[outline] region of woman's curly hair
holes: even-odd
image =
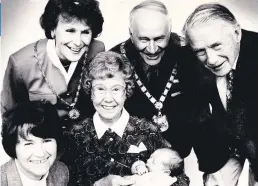
[[[60,15],[68,21],[70,21],[74,19],[76,19],[80,21],[85,21],[86,24],[91,28],[92,32],[92,37],[95,38],[102,32],[102,28],[104,20],[101,12],[99,8],[99,2],[95,0],[49,0],[45,8],[44,12],[40,18],[40,24],[42,28],[43,28],[45,32],[45,36],[49,39],[54,39],[51,35],[51,31],[53,31],[56,27],[58,23],[59,17]]]
[[[102,52],[96,55],[90,63],[87,69],[84,71],[82,84],[84,91],[88,94],[90,94],[92,86],[92,81],[96,79],[102,79],[111,78],[115,76],[115,74],[121,72],[126,85],[126,94],[127,98],[131,96],[133,93],[134,84],[133,77],[133,68],[131,64],[125,60],[123,59],[122,55],[119,54],[114,52],[108,51],[106,52]]]

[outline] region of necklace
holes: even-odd
[[[34,56],[37,62],[37,64],[42,75],[45,81],[52,92],[52,93],[56,95],[57,98],[61,100],[64,104],[70,107],[70,111],[68,113],[69,118],[74,120],[79,118],[80,114],[80,113],[75,107],[75,106],[78,101],[79,94],[81,87],[83,72],[84,71],[87,57],[87,52],[86,50],[85,57],[85,58],[83,62],[82,69],[80,76],[75,97],[72,103],[69,103],[59,96],[55,89],[54,88],[50,83],[47,77],[46,76],[45,72],[44,72],[41,64],[40,63],[37,52],[38,52],[37,47],[39,41],[37,41],[34,46]]]
[[[135,71],[134,74],[134,78],[141,90],[146,96],[154,106],[155,108],[158,112],[158,114],[153,116],[153,122],[160,126],[160,130],[163,132],[167,130],[169,126],[168,121],[166,115],[163,115],[161,111],[161,110],[163,107],[163,103],[165,100],[169,91],[172,86],[175,75],[176,77],[177,71],[177,63],[176,63],[173,69],[169,79],[162,94],[159,99],[160,100],[156,100],[156,98],[152,96],[148,90],[141,81],[139,77]],[[129,60],[126,55],[125,48],[125,42],[123,42],[120,46],[120,51],[125,61],[129,62]]]

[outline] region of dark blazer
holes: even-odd
[[[190,92],[192,86],[191,79],[195,77],[191,75],[193,63],[188,59],[188,51],[180,46],[178,42],[180,40],[176,34],[172,33],[169,43],[161,60],[157,67],[158,75],[154,82],[149,82],[145,71],[144,70],[144,61],[129,38],[125,43],[126,56],[134,67],[135,72],[137,73],[140,79],[152,95],[158,100],[162,94],[170,77],[172,70],[177,62],[177,75],[176,75],[171,88],[167,95],[167,97],[163,104],[162,113],[167,116],[169,123],[169,128],[163,135],[172,145],[173,148],[179,152],[182,157],[186,157],[190,152],[191,148],[189,142],[190,132],[187,119],[189,118],[187,116],[191,106],[190,100],[187,98]],[[157,111],[155,107],[140,89],[135,81],[135,87],[133,95],[125,101],[125,109],[133,116],[137,116],[141,118],[145,118],[151,120],[154,115],[157,115]],[[121,53],[120,48],[121,43],[110,50]],[[153,89],[148,89],[152,86],[156,87]]]
[[[40,71],[36,60],[34,56],[34,48],[35,42],[26,46],[10,56],[4,78],[3,83],[3,89],[1,95],[1,110],[2,114],[6,112],[16,104],[20,102],[30,101],[37,100],[45,100],[49,101],[53,104],[55,104],[60,116],[66,115],[68,110],[69,110],[65,104],[63,104],[51,90],[47,84]],[[43,40],[40,40],[37,46],[38,56],[40,62],[49,82],[53,86],[55,91],[64,99],[68,102],[71,103],[76,93],[81,71],[82,69],[83,59],[80,60],[67,86],[63,76],[59,69],[53,65],[46,51],[47,38]],[[96,54],[104,50],[104,45],[101,41],[93,40],[91,44],[89,49],[88,60],[92,59]],[[90,99],[85,97],[85,93],[81,89],[79,100],[76,106],[82,114],[87,116],[87,110],[85,110],[85,104],[91,104]],[[81,102],[84,106],[80,105]]]
[[[50,186],[65,186],[68,184],[69,178],[69,172],[67,167],[61,162],[55,162],[52,166],[49,171],[49,174],[46,180],[47,184],[45,185]],[[17,168],[13,159],[12,159],[5,164],[1,166],[0,177],[1,182],[1,186],[23,186],[21,179],[18,172]]]
[[[258,85],[257,81],[258,77],[258,34],[253,32],[242,30],[242,37],[240,47],[240,51],[233,81],[232,103],[227,112],[221,102],[216,84],[215,76],[202,67],[200,66],[198,86],[199,91],[196,97],[196,105],[198,105],[199,110],[195,113],[197,125],[195,129],[196,137],[195,135],[194,149],[198,159],[200,170],[208,173],[215,172],[222,168],[229,158],[230,157],[229,146],[238,148],[242,156],[249,159],[252,169],[256,175],[256,179],[257,181],[258,170],[258,103]],[[212,113],[210,110],[212,107]]]

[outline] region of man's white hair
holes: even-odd
[[[168,17],[167,18],[170,25],[170,20],[167,8],[166,7],[162,2],[155,0],[146,0],[137,5],[131,10],[130,15],[130,27],[129,27],[132,32],[132,27],[135,13],[139,10],[145,9],[146,10],[150,10],[159,12],[163,14]]]
[[[189,43],[189,41],[188,30],[192,27],[196,25],[205,23],[210,21],[211,20],[223,20],[228,23],[232,25],[232,26],[239,25],[235,17],[230,11],[229,9],[222,5],[218,3],[206,3],[208,4],[203,4],[199,6],[190,14],[185,23],[183,27],[183,33],[185,37],[187,43]]]

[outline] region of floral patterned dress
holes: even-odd
[[[136,117],[130,117],[129,121],[124,131],[122,138],[114,132],[107,130],[99,140],[93,123],[93,119],[86,119],[80,123],[73,126],[66,134],[69,140],[67,150],[61,159],[68,167],[70,171],[70,185],[77,186],[91,186],[98,180],[110,174],[121,175],[119,176],[131,175],[131,165],[138,160],[146,161],[155,150],[159,148],[168,147],[169,144],[162,138],[157,126],[150,122],[144,119],[140,119]],[[139,153],[133,153],[127,152],[132,145],[138,147],[143,143],[147,150],[140,151]],[[186,183],[189,182],[187,175],[183,175],[186,179]],[[181,181],[179,177],[177,181]]]

